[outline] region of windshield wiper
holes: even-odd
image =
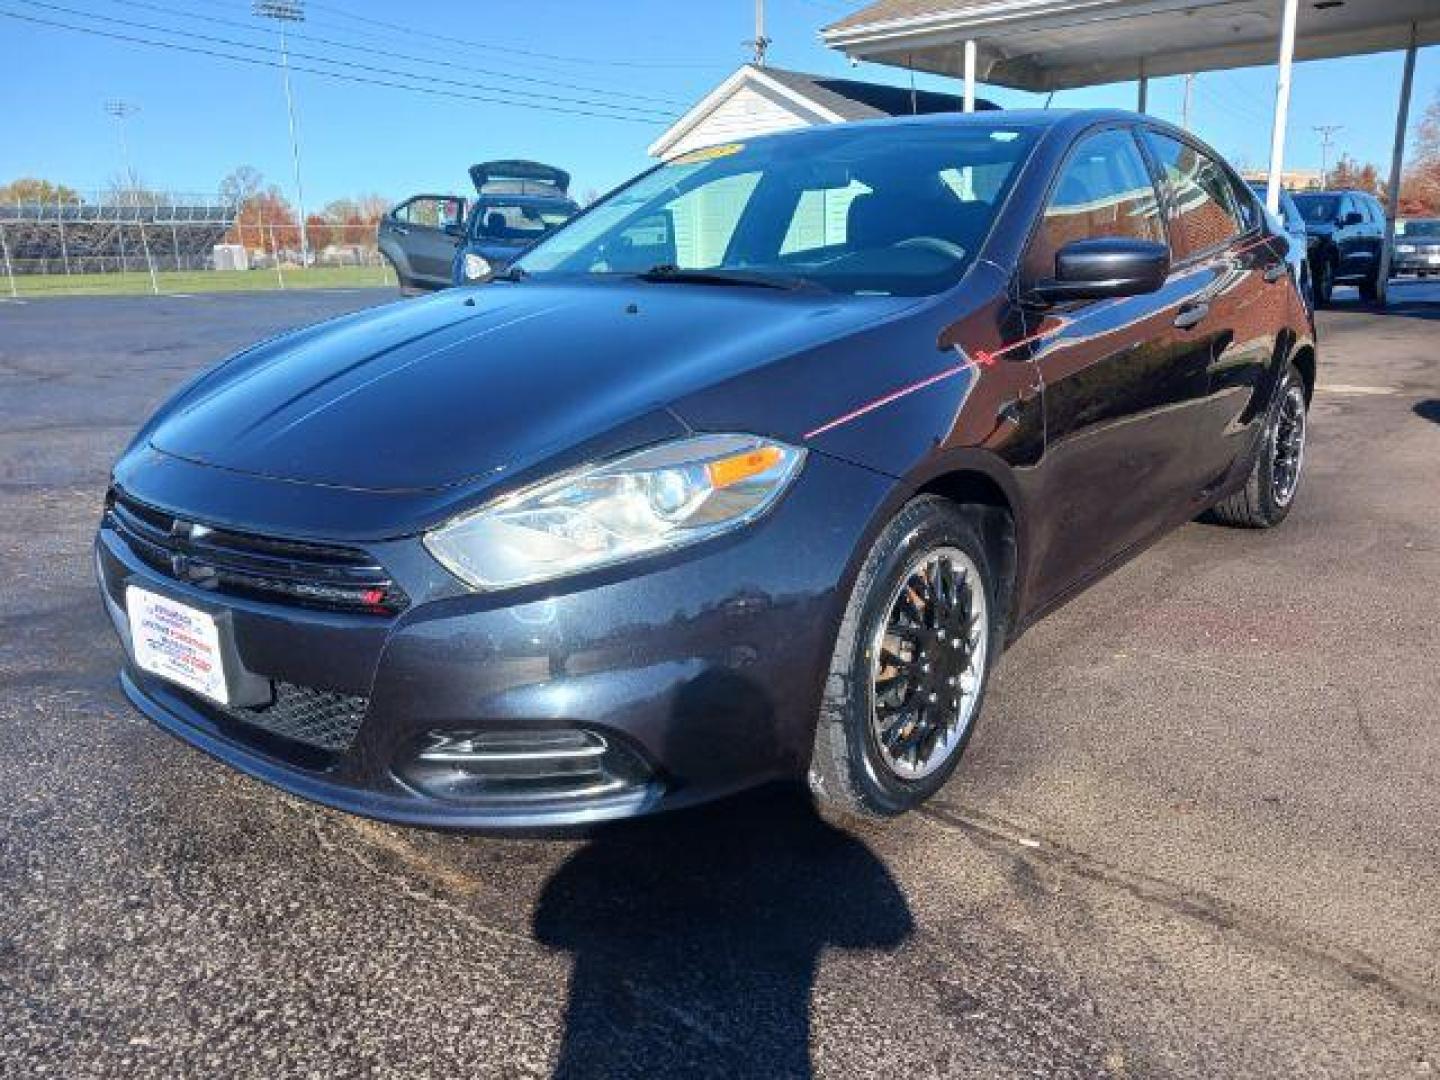
[[[673,264],[657,264],[636,276],[646,281],[662,283],[681,283],[744,286],[795,291],[799,290],[828,291],[814,281],[802,277],[780,276],[745,270],[715,269],[686,269]]]
[[[511,282],[519,282],[529,277],[529,272],[517,264],[512,263],[504,270],[493,276],[491,280],[497,280]]]

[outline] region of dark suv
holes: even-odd
[[[1177,128],[1127,112],[1015,111],[824,125],[691,152],[646,172],[534,246],[492,283],[352,314],[257,344],[189,383],[147,422],[116,465],[95,549],[101,592],[126,651],[124,692],[154,722],[232,765],[310,799],[391,821],[468,828],[580,825],[705,801],[767,780],[807,778],[818,798],[856,813],[899,814],[937,791],[960,762],[1003,648],[1037,620],[1196,515],[1255,529],[1281,523],[1298,496],[1316,359],[1312,325],[1277,234],[1252,193],[1214,152]]]
[[[476,164],[468,170],[477,195],[473,202],[456,195],[416,194],[397,205],[381,219],[377,232],[378,247],[396,274],[401,290],[409,292],[483,281],[501,271],[528,246],[574,216],[580,208],[568,195],[569,174],[557,168],[532,161],[506,160]]]
[[[1359,190],[1295,193],[1293,197],[1304,219],[1308,235],[1312,286],[1317,306],[1330,304],[1333,286],[1338,283],[1358,284],[1361,298],[1374,301],[1379,295],[1379,276],[1386,224],[1384,209],[1373,195]]]

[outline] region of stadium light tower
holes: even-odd
[[[105,112],[116,119],[124,171],[125,184],[132,199],[135,197],[136,179],[130,160],[125,122],[128,117],[139,111],[138,105],[119,99],[111,99],[106,101],[104,106]]]
[[[301,172],[299,147],[295,119],[295,112],[291,87],[285,29],[286,23],[304,21],[304,0],[254,0],[252,10],[254,16],[272,19],[278,23],[282,76],[286,99],[298,209],[302,268],[309,265],[308,238]]]

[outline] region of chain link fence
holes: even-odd
[[[0,270],[5,274],[0,293],[15,298],[50,295],[142,292],[165,293],[310,287],[354,287],[395,285],[394,276],[376,248],[374,223],[352,221],[341,223],[314,222],[304,231],[292,220],[266,221],[263,205],[240,207],[217,196],[103,192],[38,201],[0,202]]]

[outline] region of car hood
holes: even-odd
[[[398,492],[441,488],[479,480],[498,484],[561,451],[600,437],[681,397],[859,329],[911,304],[913,300],[775,291],[741,287],[646,283],[627,279],[614,282],[492,284],[384,306],[281,337],[240,354],[203,377],[163,409],[143,435],[153,449],[191,462],[276,479],[362,490]]]

